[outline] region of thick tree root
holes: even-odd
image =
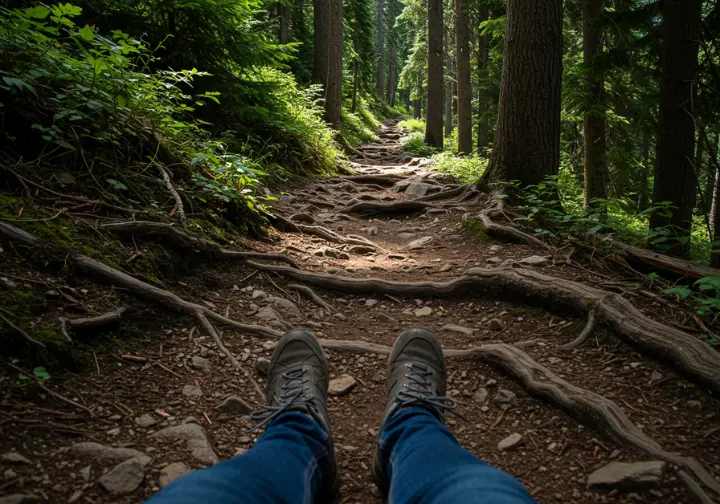
[[[59,318],[60,324],[60,331],[62,335],[68,342],[72,342],[70,335],[70,330],[79,331],[101,327],[119,322],[121,318],[129,309],[128,307],[122,307],[118,309],[99,316],[88,318],[69,319],[64,317]]]
[[[308,298],[315,304],[320,307],[328,311],[332,311],[332,307],[321,298],[310,288],[306,286],[302,285],[292,284],[287,287],[297,291],[303,294]]]
[[[568,383],[534,360],[527,354],[515,346],[507,344],[488,344],[463,350],[444,349],[445,356],[449,358],[476,359],[499,366],[516,379],[532,394],[550,401],[586,421],[589,426],[623,442],[628,443],[659,459],[673,464],[685,473],[686,482],[690,490],[706,502],[712,502],[704,489],[709,490],[720,497],[720,485],[706,469],[694,458],[681,456],[667,451],[637,428],[617,404],[603,396]],[[365,342],[333,340],[320,340],[323,347],[330,350],[383,354],[389,354],[392,349],[387,346]]]
[[[361,245],[373,247],[373,248],[383,250],[380,246],[371,241],[359,236],[347,237],[341,235],[323,226],[312,226],[297,224],[298,229],[303,233],[320,237],[330,242],[351,245]]]
[[[131,221],[126,222],[107,224],[100,227],[113,232],[140,235],[161,236],[174,246],[181,249],[190,251],[211,257],[215,259],[236,260],[245,261],[249,259],[276,261],[284,262],[295,268],[299,268],[298,264],[291,258],[283,255],[249,251],[235,251],[222,249],[215,243],[191,236],[170,224],[146,221]]]
[[[324,288],[356,294],[384,294],[419,297],[454,297],[467,294],[496,297],[500,295],[513,299],[524,298],[534,303],[542,302],[556,308],[563,306],[585,316],[592,309],[597,310],[597,317],[606,323],[623,338],[637,345],[641,351],[667,360],[695,379],[720,392],[720,355],[703,342],[689,334],[658,322],[644,315],[622,296],[581,283],[550,276],[528,269],[520,268],[500,268],[496,269],[470,268],[464,275],[449,281],[439,282],[406,283],[377,279],[356,279],[292,269],[287,267],[261,264],[249,261],[248,265],[264,271],[271,271],[300,282]]]
[[[584,328],[575,340],[567,344],[558,347],[564,350],[570,350],[578,347],[585,343],[591,336],[595,328],[597,323],[596,318],[596,309],[591,309],[588,313],[587,323]]]
[[[339,182],[348,181],[360,184],[377,184],[385,187],[389,187],[404,179],[404,177],[393,175],[355,175],[353,176],[339,177],[327,179],[328,182]]]
[[[455,188],[445,191],[443,191],[417,198],[413,201],[428,202],[454,198],[463,195],[471,188],[471,184],[465,184]]]
[[[353,214],[354,213],[382,213],[386,214],[401,213],[408,213],[426,210],[429,208],[437,208],[433,205],[426,202],[414,200],[400,201],[392,203],[358,202],[350,205],[340,211],[343,213]]]
[[[477,220],[481,223],[486,230],[488,234],[496,237],[514,242],[523,243],[534,246],[540,247],[547,250],[552,248],[540,240],[514,227],[498,224],[491,219],[490,215],[499,209],[495,207],[483,211],[477,216]]]

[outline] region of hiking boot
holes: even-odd
[[[404,331],[397,339],[388,361],[387,374],[387,404],[380,431],[381,431],[392,416],[402,409],[408,407],[425,408],[444,424],[444,411],[455,407],[454,402],[446,397],[446,369],[443,352],[434,334],[425,328],[412,328]],[[373,477],[376,484],[386,498],[389,490],[389,482],[381,467],[380,460],[380,447],[378,442],[373,461]]]
[[[301,329],[294,329],[285,334],[279,341],[275,348],[268,368],[267,383],[267,406],[251,414],[252,419],[259,422],[255,429],[269,424],[282,413],[296,411],[304,414],[315,420],[328,435],[328,452],[330,467],[325,484],[316,498],[320,501],[329,501],[339,489],[339,474],[336,462],[327,408],[329,375],[327,361],[321,346],[315,336],[309,331]]]

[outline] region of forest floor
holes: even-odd
[[[29,493],[51,502],[140,502],[177,474],[231,457],[251,448],[259,434],[250,434],[247,411],[265,403],[252,381],[263,387],[263,370],[275,344],[271,338],[229,330],[222,332],[223,342],[240,363],[240,372],[192,317],[168,314],[161,308],[139,302],[118,288],[117,295],[133,309],[119,325],[134,325],[136,336],[120,350],[112,345],[92,347],[94,357],[81,373],[56,372],[44,386],[90,411],[69,405],[46,393],[28,394],[15,387],[16,373],[0,377],[0,496]],[[230,317],[283,331],[294,326],[311,328],[319,338],[391,346],[402,328],[421,325],[435,331],[444,348],[461,350],[488,344],[518,344],[534,360],[565,381],[613,401],[637,428],[668,451],[697,459],[713,476],[720,474],[720,404],[705,389],[660,360],[653,360],[600,324],[586,345],[568,351],[557,347],[573,340],[586,324],[551,299],[539,300],[475,295],[472,290],[456,298],[349,293],[312,287],[327,305],[323,308],[293,288],[283,275],[256,269],[251,264],[216,262],[165,285],[169,291]],[[483,198],[438,202],[425,210],[395,214],[339,212],[353,201],[398,202],[441,190],[444,177],[423,160],[405,161],[398,130],[391,124],[378,131],[379,141],[361,147],[352,165],[357,175],[380,176],[376,181],[347,177],[301,181],[288,188],[273,209],[294,222],[325,229],[277,233],[274,241],[249,244],[256,250],[289,255],[302,270],[358,279],[379,278],[404,282],[451,281],[469,268],[527,268],[549,275],[623,293],[644,313],[668,325],[683,325],[683,314],[652,297],[634,295],[638,283],[615,272],[576,263],[543,248],[509,243],[491,238],[469,218],[483,210]],[[518,477],[539,502],[692,502],[693,495],[669,466],[661,479],[655,472],[659,464],[646,466],[645,485],[630,477],[627,488],[588,486],[589,475],[611,462],[636,462],[658,460],[634,445],[613,438],[592,417],[530,394],[519,380],[483,359],[448,359],[448,395],[457,401],[460,416],[448,415],[448,423],[462,445],[486,461]],[[371,479],[370,464],[385,403],[385,348],[368,346],[365,353],[348,352],[336,342],[327,351],[332,380],[347,375],[355,386],[330,399],[329,409],[342,476],[341,503],[371,503],[381,501]],[[74,296],[100,314],[109,288],[80,278],[73,286]],[[39,288],[62,285],[65,280],[34,272],[13,270],[12,274]],[[140,241],[118,251],[127,258],[146,249]],[[505,439],[511,447],[503,450],[497,445]]]

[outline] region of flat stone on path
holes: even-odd
[[[295,303],[286,299],[279,297],[271,297],[267,300],[279,314],[282,317],[286,319],[298,319],[302,318],[302,314]]]
[[[139,427],[144,428],[148,428],[155,425],[159,422],[149,414],[145,414],[141,416],[136,418],[135,419],[135,424]]]
[[[191,468],[185,464],[181,462],[177,462],[166,465],[161,471],[159,477],[159,483],[161,487],[164,487],[176,479],[190,472],[191,472]]]
[[[17,452],[8,452],[1,455],[0,458],[1,461],[16,464],[24,464],[28,465],[33,462],[21,454]]]
[[[195,398],[202,397],[203,395],[202,389],[199,387],[191,385],[185,385],[182,391],[182,395],[189,398]]]
[[[431,236],[426,236],[415,240],[411,241],[408,245],[409,250],[413,250],[420,249],[424,247],[428,244],[433,241],[433,237]]]
[[[253,409],[248,403],[239,397],[231,395],[215,407],[217,410],[223,413],[243,415],[249,414]]]
[[[473,402],[480,404],[484,404],[487,400],[488,396],[488,392],[486,388],[482,387],[481,387],[473,394],[472,398]]]
[[[144,480],[145,470],[145,465],[138,458],[131,458],[121,463],[102,476],[98,481],[101,486],[112,495],[124,495],[134,492]]]
[[[423,317],[432,315],[433,311],[430,307],[426,306],[425,307],[419,308],[414,311],[414,315],[418,317]]]
[[[497,448],[501,451],[505,451],[513,448],[519,445],[523,440],[523,436],[518,433],[514,433],[509,436],[505,438],[498,443]]]
[[[447,324],[440,329],[440,331],[447,331],[454,332],[470,336],[472,336],[475,331],[475,329],[465,327],[453,324]]]
[[[211,445],[205,429],[198,425],[193,423],[182,424],[182,425],[165,428],[153,434],[150,438],[168,442],[185,441],[192,455],[199,463],[207,465],[215,465],[219,460]]]
[[[518,262],[519,264],[532,265],[537,265],[545,263],[549,261],[549,259],[545,257],[536,255],[534,256],[530,256],[523,259]]]
[[[192,368],[206,372],[210,371],[211,367],[210,361],[207,359],[197,355],[192,357]]]
[[[431,186],[428,184],[421,182],[412,182],[406,187],[405,194],[415,197],[421,197],[426,195],[429,190]]]
[[[517,402],[517,398],[516,394],[509,390],[505,389],[501,389],[496,395],[493,400],[496,402],[503,404],[513,404]]]
[[[129,448],[116,448],[94,442],[81,442],[60,450],[61,453],[67,452],[84,456],[86,460],[91,459],[97,459],[109,461],[124,461],[135,457],[143,463],[150,462],[150,457],[143,453],[137,450]]]
[[[374,299],[367,299],[365,303],[365,306],[368,307],[372,307],[378,304],[378,301]]]
[[[330,396],[341,396],[346,394],[350,392],[355,386],[357,382],[356,379],[349,375],[342,375],[341,377],[330,380],[328,392]]]
[[[633,463],[612,462],[590,474],[587,481],[587,487],[594,489],[608,489],[631,490],[644,489],[657,487],[661,484],[667,463],[663,461],[645,461]]]

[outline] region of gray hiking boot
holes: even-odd
[[[434,334],[425,328],[410,328],[401,333],[396,342],[389,358],[387,370],[387,404],[381,427],[381,431],[390,418],[403,408],[410,407],[424,408],[444,423],[444,411],[455,407],[454,402],[446,397],[446,369],[443,352]],[[389,482],[381,467],[379,443],[373,459],[373,477],[376,484],[386,498],[389,490]]]
[[[330,468],[323,488],[317,498],[321,502],[330,501],[339,488],[339,474],[336,462],[327,408],[329,375],[327,361],[321,346],[314,335],[308,330],[294,329],[284,335],[275,347],[268,369],[267,384],[267,407],[251,413],[251,418],[259,423],[255,429],[259,428],[270,423],[281,414],[290,411],[297,411],[314,419],[328,435],[328,452]]]

